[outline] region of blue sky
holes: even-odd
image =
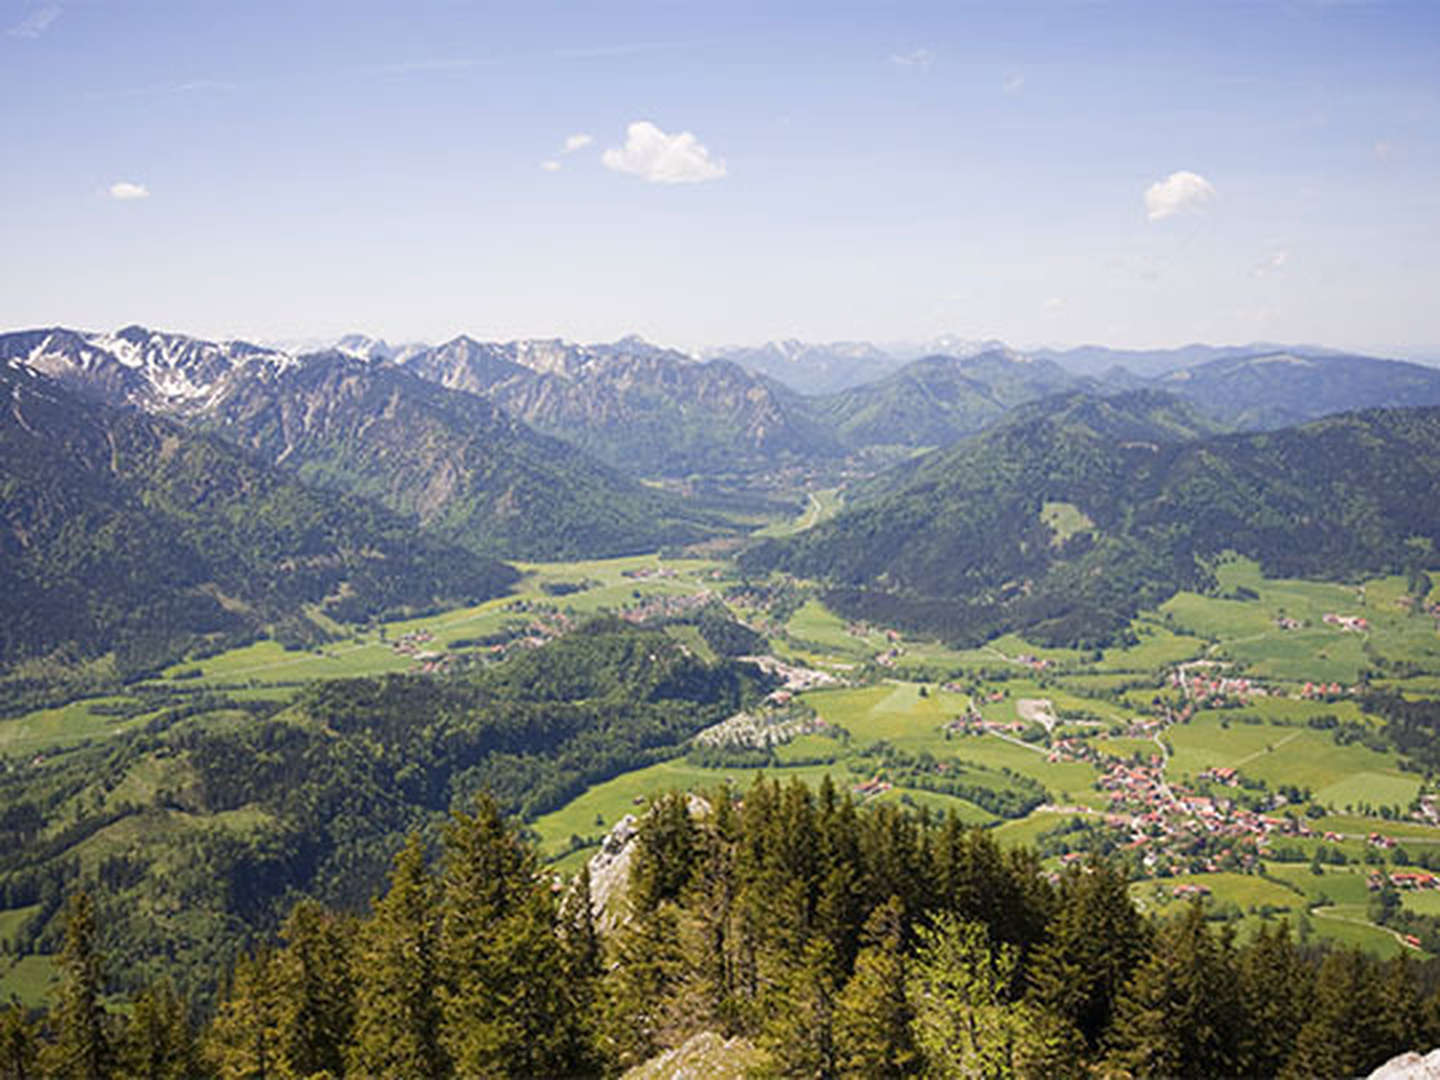
[[[1310,0],[1199,3],[601,4],[168,0],[1,0],[0,325],[114,327],[131,321],[214,336],[307,337],[362,330],[394,338],[550,336],[600,341],[631,332],[679,346],[776,338],[901,340],[949,332],[1025,344],[1098,342],[1130,346],[1271,339],[1401,351],[1440,344],[1440,4]]]

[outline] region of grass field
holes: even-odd
[[[1266,906],[1283,909],[1301,908],[1305,902],[1302,895],[1291,889],[1257,876],[1233,873],[1212,873],[1196,875],[1183,875],[1159,880],[1136,882],[1131,887],[1131,895],[1143,911],[1163,914],[1171,907],[1186,905],[1190,901],[1175,898],[1174,889],[1186,885],[1199,885],[1210,889],[1213,903],[1233,903],[1244,909]]]
[[[0,1000],[18,999],[21,1003],[32,1007],[41,1005],[48,999],[58,985],[59,977],[51,956],[29,955],[14,960],[0,959]]]

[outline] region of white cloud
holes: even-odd
[[[726,175],[725,163],[711,159],[709,151],[689,132],[668,134],[649,121],[637,121],[628,125],[625,147],[605,149],[601,160],[608,169],[638,176],[655,183],[691,183],[717,179]]]
[[[549,172],[556,172],[561,170],[561,163],[556,160],[546,160],[541,163],[542,170]]]
[[[1216,189],[1208,180],[1198,174],[1187,171],[1178,171],[1151,185],[1143,195],[1149,221],[1158,221],[1185,211],[1198,210],[1216,197]]]
[[[1054,313],[1062,310],[1065,306],[1065,300],[1060,297],[1051,297],[1044,301],[1043,308],[1048,313]]]
[[[890,58],[891,62],[899,66],[923,70],[928,69],[934,60],[934,55],[930,50],[923,48],[917,48],[908,53],[898,54],[892,54]]]
[[[1382,139],[1375,142],[1373,146],[1373,152],[1376,158],[1382,161],[1387,161],[1394,155],[1394,145],[1390,141]]]
[[[109,195],[115,200],[136,200],[149,198],[150,193],[146,185],[128,181],[119,181],[109,186]]]
[[[1013,73],[1007,77],[1002,85],[1003,92],[1009,95],[1014,95],[1019,93],[1023,88],[1025,84],[1025,78],[1023,74]]]
[[[17,37],[34,39],[40,37],[62,13],[62,6],[57,3],[47,3],[33,8],[21,21],[9,29],[9,35]]]
[[[577,133],[569,136],[565,139],[561,153],[568,154],[580,150],[592,144],[594,140],[590,134],[582,133]]]
[[[1289,254],[1286,250],[1276,250],[1251,269],[1251,276],[1258,278],[1280,272],[1288,264]]]

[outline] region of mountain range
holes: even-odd
[[[1110,640],[1140,608],[1157,605],[1178,589],[1204,585],[1209,563],[1229,550],[1254,558],[1270,574],[1325,577],[1406,569],[1440,540],[1440,408],[1380,409],[1341,415],[1264,434],[1209,435],[1194,408],[1165,394],[1142,390],[1105,398],[1082,393],[1058,396],[1014,414],[990,429],[895,469],[858,490],[842,514],[792,539],[762,542],[741,558],[750,570],[780,569],[830,584],[829,604],[847,614],[921,628],[955,641],[977,642],[1006,629],[1023,628],[1038,642],[1085,646]]]

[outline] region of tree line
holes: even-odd
[[[809,1077],[1360,1076],[1399,1052],[1440,1042],[1436,971],[1402,957],[1383,962],[1358,951],[1297,945],[1284,922],[1264,926],[1247,944],[1208,924],[1198,904],[1171,920],[1147,921],[1130,901],[1125,875],[1102,861],[1049,878],[1029,850],[1003,851],[987,833],[885,806],[862,810],[827,782],[817,789],[760,778],[748,790],[659,797],[642,819],[624,890],[592,882],[587,868],[566,883],[542,869],[532,848],[488,795],[452,817],[436,852],[414,835],[394,860],[387,889],[362,917],[306,900],[295,905],[277,940],[241,958],[227,974],[219,1003],[201,1024],[165,980],[141,990],[126,1012],[105,1009],[105,979],[91,900],[81,893],[70,902],[61,994],[49,1014],[33,1018],[14,1007],[0,1023],[0,1069],[13,1076],[134,1077],[551,1077],[616,1075],[703,1030],[747,1038],[758,1050],[760,1075]]]

